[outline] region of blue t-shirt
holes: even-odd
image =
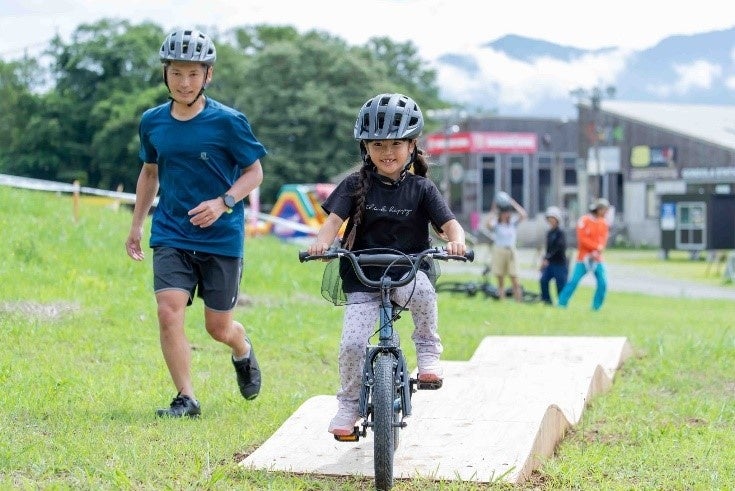
[[[207,97],[204,109],[191,120],[181,121],[171,117],[171,101],[150,109],[142,115],[139,127],[140,145],[139,156],[142,162],[157,164],[160,187],[159,202],[153,214],[150,247],[165,246],[232,257],[243,257],[244,245],[244,204],[240,200],[230,214],[224,213],[211,227],[201,228],[191,224],[188,212],[203,201],[213,199],[225,193],[240,176],[242,171],[267,153],[263,145],[255,138],[247,118],[241,113]]]

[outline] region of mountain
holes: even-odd
[[[588,50],[516,35],[508,35],[461,53],[446,53],[431,61],[437,71],[439,84],[443,96],[472,110],[495,113],[506,116],[576,117],[575,99],[569,92],[580,88],[588,93],[594,88],[615,87],[615,99],[631,101],[685,103],[724,105],[735,104],[735,27],[729,29],[685,36],[679,35],[666,38],[651,48],[635,51],[612,47]]]

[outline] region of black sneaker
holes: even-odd
[[[156,412],[157,416],[162,417],[167,417],[178,418],[185,416],[192,418],[198,417],[201,413],[200,404],[195,400],[185,395],[178,394],[172,401],[169,408],[163,409],[158,409]]]
[[[255,399],[259,395],[261,384],[261,376],[258,363],[254,353],[254,349],[250,339],[246,337],[246,340],[250,346],[250,353],[248,358],[243,360],[238,361],[232,360],[236,372],[239,389],[243,397],[247,400]]]

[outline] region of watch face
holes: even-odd
[[[228,194],[224,194],[223,197],[224,203],[225,203],[227,207],[232,208],[235,206],[235,198]]]

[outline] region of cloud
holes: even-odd
[[[721,66],[705,60],[697,60],[689,64],[674,64],[673,69],[678,78],[672,84],[650,85],[646,88],[653,94],[663,98],[669,97],[673,95],[684,95],[693,90],[700,89],[707,89],[711,88],[716,79],[723,75],[723,70]]]
[[[469,51],[463,57],[465,65],[450,62],[437,63],[438,84],[442,89],[442,95],[448,99],[473,107],[478,107],[491,110],[512,107],[514,112],[528,113],[546,100],[569,98],[570,108],[573,103],[569,92],[579,87],[587,88],[600,85],[614,85],[617,77],[625,68],[627,60],[632,54],[630,50],[614,49],[603,53],[587,54],[570,61],[541,56],[530,63],[508,57],[505,53],[485,47]]]

